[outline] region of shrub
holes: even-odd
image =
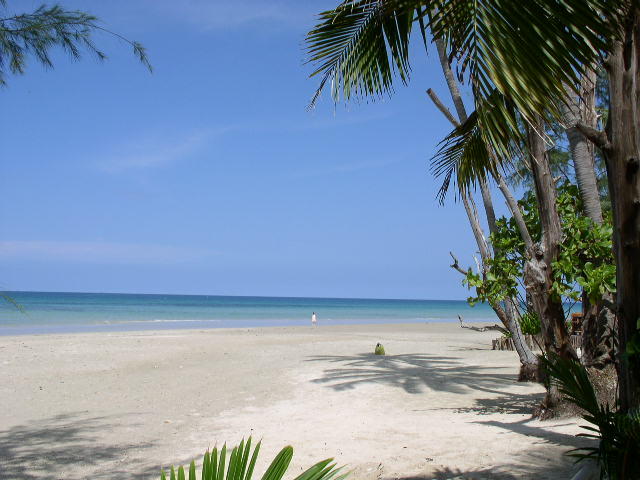
[[[380,355],[384,356],[385,355],[385,351],[384,347],[381,343],[377,343],[377,344],[374,351],[375,355]]]

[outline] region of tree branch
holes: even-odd
[[[603,131],[599,130],[587,125],[580,121],[578,121],[575,126],[586,137],[593,143],[602,150],[606,150],[610,149],[611,145],[608,138],[607,134]]]
[[[459,262],[456,256],[451,252],[449,252],[449,253],[452,258],[454,263],[449,266],[462,274],[466,276],[467,275],[467,271],[466,271],[459,266]]]
[[[430,87],[426,92],[431,99],[435,105],[443,114],[453,125],[454,127],[458,127],[460,124],[450,111],[442,102],[434,91]]]
[[[462,316],[458,314],[458,320],[459,318],[461,328],[471,329],[470,330],[482,332],[489,331],[499,331],[503,334],[508,334],[509,332],[507,329],[496,324],[492,326],[475,327],[468,325],[464,325]]]

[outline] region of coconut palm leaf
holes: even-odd
[[[451,58],[457,62],[459,78],[471,82],[477,107],[498,90],[528,122],[545,110],[560,119],[559,106],[566,94],[565,86],[577,86],[586,66],[595,61],[610,48],[610,42],[618,33],[615,26],[621,3],[613,0],[585,0],[580,2],[557,0],[535,0],[515,3],[511,0],[437,0],[430,26],[435,37],[446,39]],[[508,111],[501,108],[497,110],[477,108],[481,127],[487,141],[501,157],[509,158],[509,143],[516,139],[518,130],[510,122]],[[500,126],[511,127],[500,132]]]
[[[392,83],[396,73],[406,85],[410,76],[409,55],[409,45],[415,9],[420,1],[390,0],[345,0],[337,8],[319,14],[320,23],[308,33],[306,39],[309,62],[316,65],[316,69],[311,73],[310,77],[321,76],[320,84],[312,98],[310,106],[314,106],[328,81],[331,85],[332,98],[337,102],[341,95],[347,102],[351,97],[374,96],[392,92]]]
[[[249,437],[246,442],[242,440],[238,446],[233,447],[226,466],[227,454],[226,443],[219,451],[216,447],[210,452],[205,452],[201,473],[201,480],[251,480],[261,444],[259,441],[252,451],[251,446],[253,438]],[[337,468],[332,458],[319,462],[298,476],[295,480],[344,480],[349,473],[342,473],[342,468]],[[263,475],[261,480],[281,480],[289,465],[293,456],[293,449],[290,445],[282,449],[274,459]],[[171,465],[170,472],[170,480],[186,480],[184,467],[179,466],[176,474],[175,468]],[[188,470],[188,480],[196,480],[196,463],[192,461]],[[166,480],[166,473],[161,469],[160,480]]]
[[[606,478],[617,479],[636,478],[631,473],[640,471],[640,411],[622,412],[612,411],[609,405],[602,405],[598,402],[596,394],[585,367],[574,361],[554,356],[548,359],[543,359],[543,365],[562,394],[571,402],[583,410],[582,418],[592,424],[581,427],[591,433],[583,433],[578,436],[598,440],[597,447],[584,447],[572,450],[568,453],[579,460],[588,459],[595,459],[599,461]]]
[[[510,161],[498,162],[496,156],[492,154],[491,145],[486,139],[479,122],[480,115],[476,109],[468,118],[441,141],[438,150],[432,159],[431,171],[437,177],[444,178],[437,196],[442,204],[453,179],[457,182],[458,189],[466,190],[480,180],[484,180],[495,175],[499,170],[503,170],[511,165]],[[497,129],[504,135],[518,139],[521,144],[524,140],[518,130],[516,115],[509,107],[504,97],[494,90],[493,95],[479,108],[494,110],[502,107],[509,121],[509,125],[497,125]],[[522,155],[518,143],[512,142],[508,144],[510,158]],[[487,118],[492,118],[491,114],[487,114]],[[506,131],[513,128],[514,132]]]
[[[312,100],[312,105],[329,80],[334,101],[343,98],[346,102],[351,96],[376,95],[393,92],[393,79],[398,76],[404,84],[408,81],[410,69],[408,53],[412,22],[418,20],[422,35],[429,28],[434,38],[446,40],[451,62],[455,64],[460,80],[469,82],[473,90],[476,110],[478,132],[474,139],[480,134],[501,162],[508,162],[513,154],[513,146],[521,143],[522,135],[512,111],[516,111],[529,123],[544,111],[559,119],[561,114],[559,106],[566,96],[565,88],[577,86],[585,65],[590,65],[611,50],[612,40],[619,35],[619,22],[626,9],[635,4],[633,0],[529,0],[525,2],[500,0],[345,0],[333,10],[320,14],[321,21],[306,38],[311,63],[317,66],[311,76],[322,75],[320,85]],[[455,134],[444,142],[450,147]],[[428,22],[424,22],[424,12],[429,12]]]

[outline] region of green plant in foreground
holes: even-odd
[[[238,446],[233,447],[225,470],[225,463],[227,459],[227,448],[225,444],[220,451],[215,447],[210,454],[208,450],[204,456],[201,474],[201,480],[251,480],[260,448],[261,442],[257,443],[252,452],[251,447],[251,436],[246,440],[242,440]],[[336,468],[336,464],[331,457],[319,462],[298,476],[295,480],[343,480],[348,476],[348,472],[340,473],[343,467]],[[262,480],[281,480],[288,467],[293,456],[293,450],[292,446],[286,446],[277,455],[262,477]],[[185,476],[185,470],[183,466],[178,466],[177,473],[173,465],[170,469],[169,480],[196,480],[196,468],[195,461],[192,461],[188,469],[188,477]],[[165,471],[161,470],[160,480],[168,480]]]
[[[384,347],[381,343],[377,343],[377,344],[374,351],[375,355],[380,355],[384,356],[385,355],[385,351]]]
[[[602,405],[598,402],[596,394],[585,367],[577,362],[557,357],[542,360],[553,382],[558,386],[559,390],[569,401],[583,410],[582,418],[592,425],[582,427],[592,433],[578,434],[581,436],[598,440],[598,447],[585,447],[572,450],[568,453],[579,460],[592,459],[599,461],[601,469],[601,477],[613,480],[635,480],[640,470],[640,409],[626,413],[612,411],[608,404]]]

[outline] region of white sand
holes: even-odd
[[[259,479],[268,461],[287,443],[296,449],[288,478],[321,459],[331,456],[355,470],[352,479],[431,478],[568,478],[573,462],[562,454],[581,442],[573,436],[580,431],[574,419],[546,422],[530,420],[531,407],[542,397],[541,385],[516,383],[517,361],[516,353],[490,351],[490,341],[496,334],[463,330],[456,324],[430,324],[183,331],[171,331],[0,337],[0,479],[56,479],[157,478],[160,465],[200,460],[206,448],[218,442],[238,442],[244,434],[263,438],[263,449],[255,477]],[[388,356],[379,358],[371,354],[377,341],[384,343]]]

